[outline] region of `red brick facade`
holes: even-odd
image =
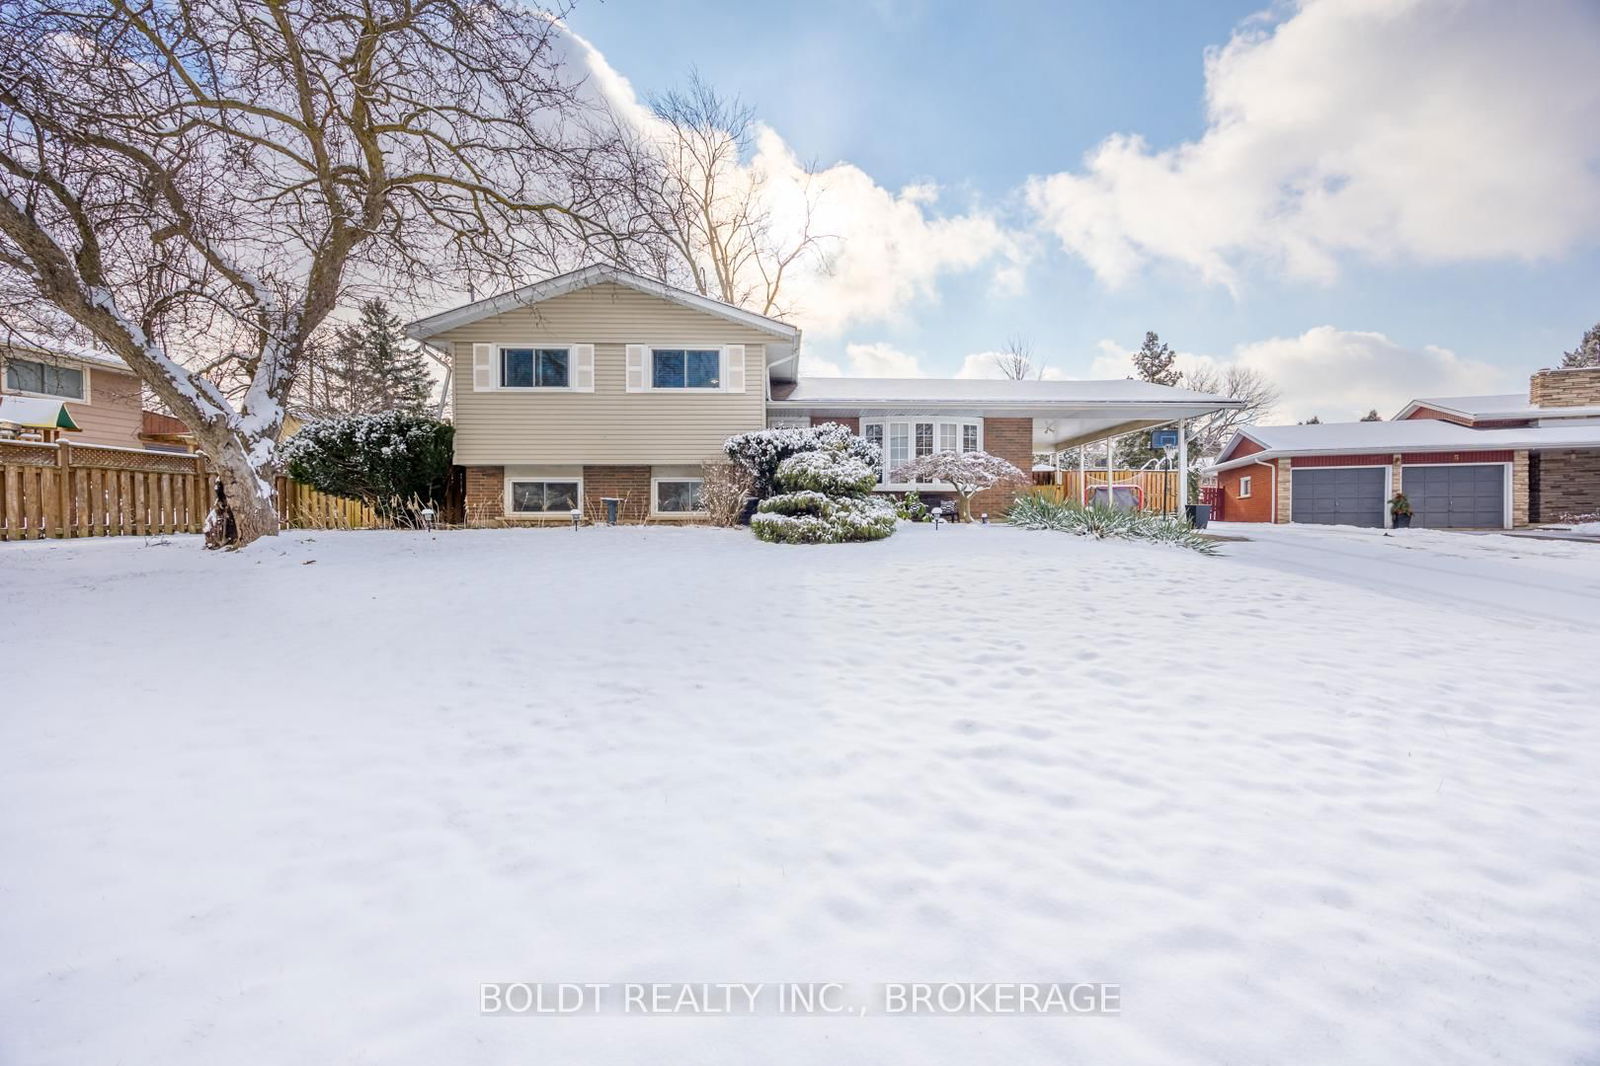
[[[1033,464],[1033,420],[1029,418],[984,418],[983,423],[983,446],[985,451],[1008,461],[1027,475]],[[997,488],[978,493],[972,499],[972,511],[975,521],[980,513],[986,512],[994,519],[999,519],[1019,493],[1028,491],[1028,484],[1019,487]]]
[[[481,525],[498,523],[504,516],[504,466],[471,466],[465,468],[465,516],[467,525]]]
[[[1273,520],[1272,505],[1274,490],[1275,466],[1252,465],[1224,471],[1218,475],[1218,486],[1222,497],[1221,514],[1212,516],[1222,521],[1255,522],[1269,522]],[[1250,478],[1250,494],[1247,498],[1242,492],[1244,478]]]
[[[588,521],[599,523],[605,521],[606,511],[603,499],[607,497],[620,499],[619,510],[619,521],[630,523],[645,522],[650,516],[651,468],[647,466],[624,466],[596,465],[583,467],[584,516]]]

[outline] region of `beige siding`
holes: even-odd
[[[697,463],[721,455],[721,443],[728,435],[765,427],[765,343],[774,339],[767,333],[609,282],[447,331],[431,341],[454,353],[455,462],[462,465],[554,463],[623,464]],[[473,389],[472,344],[595,344],[595,392],[478,392]],[[629,345],[746,345],[746,391],[741,393],[685,391],[628,393],[625,387],[625,346]]]

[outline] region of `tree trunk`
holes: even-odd
[[[965,523],[970,523],[972,519],[970,506],[971,500],[970,494],[965,494],[957,492],[958,512],[958,521]]]
[[[209,549],[223,548],[231,550],[241,548],[264,536],[275,536],[280,530],[272,479],[269,474],[261,474],[250,464],[241,439],[230,434],[226,442],[204,450],[216,469],[217,479],[212,509],[205,522],[205,546]]]

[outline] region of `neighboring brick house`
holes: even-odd
[[[1226,445],[1215,465],[1223,521],[1327,523],[1386,527],[1393,522],[1386,501],[1403,491],[1414,508],[1413,525],[1464,528],[1506,528],[1559,521],[1566,514],[1600,513],[1600,368],[1541,370],[1532,376],[1528,394],[1414,399],[1392,421],[1244,428]]]
[[[895,483],[892,473],[906,460],[935,451],[989,451],[1029,471],[1034,452],[1064,448],[1192,418],[1235,403],[1218,397],[1134,381],[1094,382],[817,378],[801,377],[800,331],[794,326],[612,267],[593,266],[414,322],[407,331],[450,359],[456,463],[464,468],[467,521],[479,525],[568,522],[574,509],[591,519],[604,514],[603,498],[618,498],[627,521],[694,521],[703,519],[699,495],[704,464],[724,461],[721,444],[731,435],[772,426],[839,423],[883,447],[882,491],[939,493],[939,485]],[[1010,500],[1009,491],[976,496],[973,509],[998,515]]]

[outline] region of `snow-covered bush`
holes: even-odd
[[[1183,519],[1142,511],[1080,505],[1074,501],[1057,501],[1036,492],[1018,497],[1006,513],[1007,523],[1020,528],[1063,532],[1103,539],[1127,539],[1174,545],[1210,555],[1216,552],[1215,542],[1197,532]]]
[[[859,460],[875,472],[881,463],[881,453],[878,447],[855,435],[846,427],[836,423],[828,423],[818,427],[787,427],[748,432],[728,438],[724,444],[724,451],[731,460],[749,473],[752,480],[752,494],[764,499],[779,490],[777,475],[779,466],[787,459],[797,454],[827,450],[836,451]]]
[[[453,426],[430,417],[397,411],[332,418],[308,424],[282,446],[289,476],[328,494],[362,500],[390,520],[405,521],[424,507],[438,508],[444,496],[452,460]]]
[[[908,491],[895,504],[896,516],[901,519],[912,522],[927,522],[931,516],[930,508],[925,504],[919,495],[912,491]]]
[[[897,468],[893,473],[894,480],[901,482],[933,481],[950,484],[957,498],[959,520],[966,522],[972,521],[970,502],[975,493],[995,487],[1026,484],[1029,478],[1022,470],[1003,458],[981,451],[962,453],[943,451],[917,458]]]
[[[781,492],[762,500],[750,524],[759,539],[783,543],[834,543],[883,539],[894,532],[895,512],[890,502],[869,495],[876,482],[875,470],[840,446],[798,453],[779,462],[774,479]]]
[[[743,515],[746,501],[751,494],[752,479],[746,470],[732,463],[708,462],[702,465],[701,505],[707,514],[708,520],[713,526],[730,527],[738,525]]]

